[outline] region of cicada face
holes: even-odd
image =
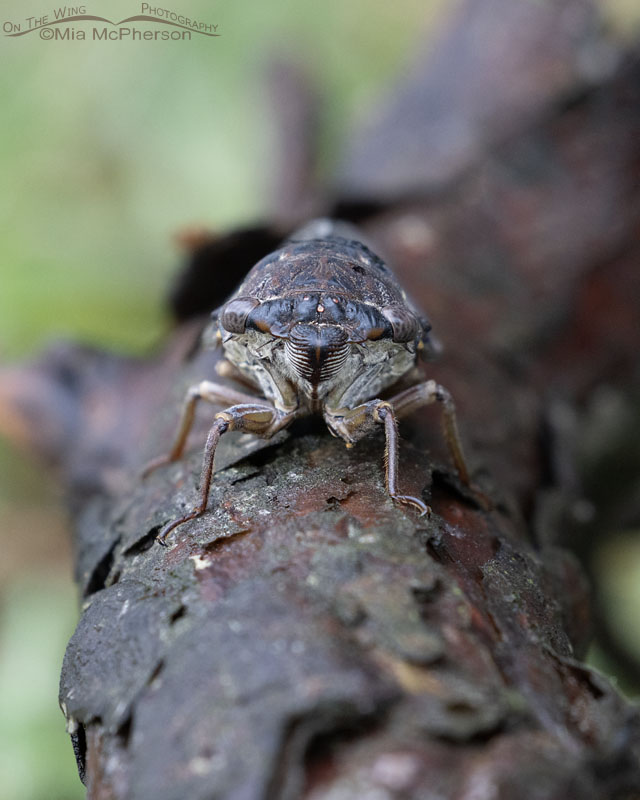
[[[337,236],[290,242],[258,263],[250,272],[236,293],[221,309],[218,315],[220,333],[228,359],[257,382],[268,399],[280,408],[302,403],[315,410],[326,404],[331,407],[350,406],[375,396],[384,388],[393,383],[414,365],[418,348],[426,342],[429,326],[413,309],[389,268],[362,243]]]

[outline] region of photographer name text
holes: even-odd
[[[3,31],[6,37],[18,37],[34,33],[41,39],[53,41],[190,41],[193,33],[214,38],[220,36],[218,24],[208,23],[159,6],[143,2],[140,6],[140,13],[115,22],[104,17],[89,13],[86,6],[69,7],[64,6],[53,9],[50,13],[27,17],[20,21],[6,20],[3,24]],[[145,27],[134,26],[130,23],[143,23]],[[88,26],[84,23],[106,23],[101,26],[95,24]]]

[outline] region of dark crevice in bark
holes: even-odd
[[[115,552],[120,540],[119,538],[114,540],[113,544],[108,551],[99,562],[94,569],[85,590],[85,596],[88,597],[103,589],[106,585],[114,564],[115,558]]]
[[[157,525],[152,528],[142,537],[123,551],[123,556],[130,557],[144,553],[154,546],[156,539],[162,528],[162,525]]]
[[[87,746],[85,728],[83,724],[78,724],[75,732],[71,733],[71,741],[78,771],[79,777],[83,784],[86,784],[86,756]]]

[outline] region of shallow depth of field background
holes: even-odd
[[[194,35],[190,42],[144,42],[42,41],[36,33],[13,39],[0,35],[0,158],[3,190],[0,194],[3,234],[0,243],[0,364],[33,356],[50,338],[75,338],[129,352],[143,352],[159,342],[168,325],[161,299],[180,259],[171,235],[185,226],[200,225],[220,230],[268,216],[274,132],[263,75],[269,58],[298,59],[315,78],[324,98],[320,162],[328,175],[337,163],[344,134],[414,56],[418,43],[427,48],[444,10],[452,5],[445,0],[399,0],[391,5],[360,0],[314,3],[301,0],[270,2],[178,0],[162,6],[219,26],[220,39]],[[0,443],[0,783],[3,800],[70,800],[84,796],[57,700],[57,681],[64,648],[77,619],[66,519],[54,480],[25,457]],[[612,575],[612,601],[626,614],[640,603],[640,552],[637,543],[628,551],[604,554]],[[4,0],[0,22],[53,13],[47,0]],[[122,0],[96,0],[85,5],[88,13],[119,20],[140,12],[140,3]],[[635,0],[618,0],[606,4],[613,23],[630,36],[633,18],[640,16]]]

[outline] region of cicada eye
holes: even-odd
[[[242,334],[245,330],[245,326],[246,320],[251,311],[259,305],[260,301],[255,298],[249,297],[240,297],[232,300],[224,307],[220,316],[220,325],[227,331],[231,333]]]
[[[381,309],[382,316],[388,321],[391,326],[393,333],[393,341],[398,342],[409,342],[416,338],[420,327],[419,322],[414,314],[408,308],[401,306],[386,306]]]

